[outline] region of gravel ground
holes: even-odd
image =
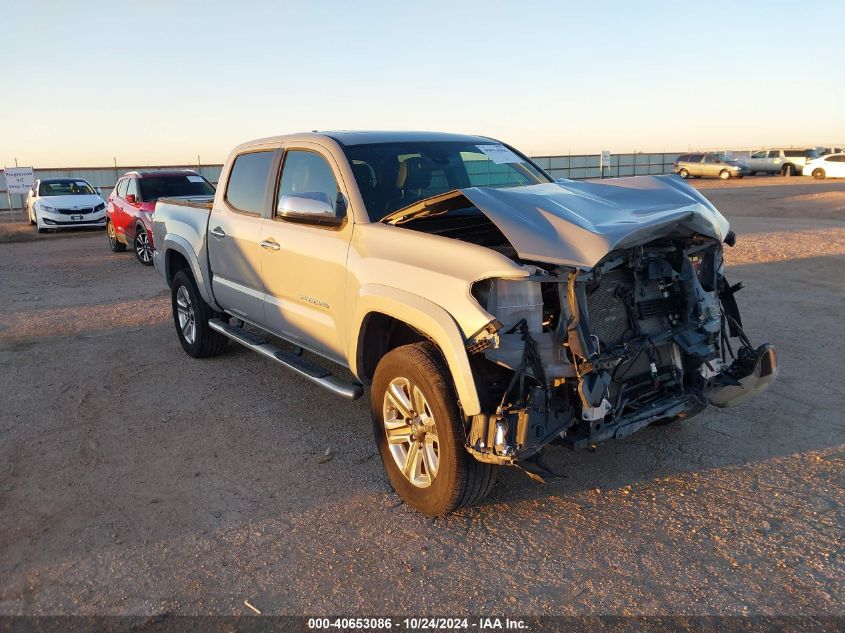
[[[168,294],[157,274],[127,254],[111,254],[102,233],[74,233],[0,245],[0,590],[0,614],[249,614],[245,599],[266,614],[599,614],[843,615],[845,446],[842,316],[845,312],[845,183],[773,178],[724,183],[695,181],[732,221],[740,241],[728,252],[729,278],[748,287],[738,297],[751,337],[778,345],[782,373],[777,383],[757,400],[730,410],[711,410],[687,423],[649,429],[586,453],[551,446],[544,462],[561,476],[542,486],[513,469],[503,470],[498,487],[484,504],[435,521],[412,512],[389,490],[375,450],[365,398],[350,405],[241,348],[209,361],[190,360],[180,349],[170,321]],[[0,222],[0,241],[12,231]]]

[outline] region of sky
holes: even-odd
[[[702,149],[845,143],[845,1],[795,1],[619,2],[378,1],[143,1],[79,2],[32,0],[3,3],[3,82],[0,95],[0,162],[39,167],[183,164],[221,163],[234,145],[250,139],[318,129],[417,129],[480,134],[499,138],[532,155]]]

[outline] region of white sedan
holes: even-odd
[[[39,234],[52,229],[60,229],[78,227],[106,227],[105,203],[98,190],[94,189],[87,181],[81,178],[50,178],[36,180],[27,197],[26,206],[30,224],[37,225]]]
[[[811,175],[814,179],[834,178],[845,178],[845,153],[838,153],[822,156],[811,161],[806,164],[803,169],[803,175]]]

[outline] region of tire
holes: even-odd
[[[821,180],[825,179],[826,175],[825,171],[824,170],[820,168],[815,168],[812,173],[812,177],[817,180]]]
[[[433,344],[427,342],[402,346],[391,351],[382,358],[376,369],[371,390],[371,406],[375,439],[390,484],[405,503],[428,516],[443,516],[459,508],[472,505],[480,501],[492,490],[496,480],[497,466],[476,461],[464,448],[465,435],[455,393],[439,352]],[[388,443],[387,430],[389,424],[397,441]],[[408,464],[410,457],[409,476],[404,475],[399,463]],[[401,413],[403,407],[413,418]]]
[[[222,334],[210,328],[208,324],[209,319],[219,316],[202,298],[190,273],[185,270],[181,270],[174,276],[171,288],[172,311],[178,338],[182,347],[187,354],[194,358],[206,358],[221,354],[227,346],[229,339]],[[192,325],[192,329],[188,327],[188,321]]]
[[[133,241],[133,246],[136,257],[140,263],[146,266],[153,266],[153,250],[147,232],[142,226],[137,226],[135,238]]]
[[[731,179],[732,175],[730,171],[726,170],[722,170],[719,174],[719,178],[722,180],[727,180]]]
[[[788,177],[795,175],[795,169],[793,165],[789,164],[785,164],[781,170],[781,175]]]
[[[689,178],[689,174],[688,170],[684,169],[679,169],[678,174],[682,179],[686,179]]]
[[[112,222],[108,219],[106,229],[110,250],[113,252],[125,252],[126,248],[126,245],[119,241],[116,236],[116,231]]]

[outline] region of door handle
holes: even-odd
[[[211,231],[210,230],[211,235],[216,236],[214,237],[222,238],[226,236],[225,232],[220,226],[216,227]]]
[[[280,250],[280,246],[278,242],[271,238],[260,242],[260,246],[265,249],[277,251]]]

